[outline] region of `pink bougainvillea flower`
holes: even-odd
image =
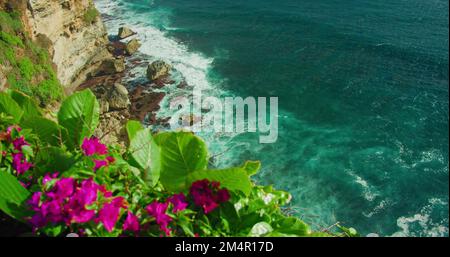
[[[93,160],[95,165],[94,166],[94,171],[96,171],[103,167],[109,166],[108,165],[109,163],[105,160]]]
[[[61,201],[57,199],[55,200],[48,201],[43,203],[41,207],[41,214],[45,217],[46,217],[48,221],[56,223],[63,221],[63,217],[62,210]]]
[[[73,209],[70,214],[70,222],[75,223],[86,223],[94,219],[95,215],[95,211],[93,210],[87,210],[86,208],[82,207],[81,208]]]
[[[230,195],[227,189],[219,189],[221,183],[217,182],[211,182],[206,179],[204,180],[197,181],[192,184],[190,190],[190,194],[196,205],[202,207],[205,214],[207,214],[215,210],[219,205],[219,204],[227,201],[230,199]]]
[[[178,194],[176,194],[169,198],[168,197],[168,202],[170,202],[173,206],[173,207],[172,211],[175,213],[185,210],[188,205],[185,195],[182,193]]]
[[[58,174],[60,173],[56,172],[51,174],[49,173],[48,173],[45,175],[44,176],[42,182],[43,186],[44,185],[51,181],[55,179],[60,175]]]
[[[21,137],[14,139],[12,143],[13,143],[14,149],[18,151],[21,151],[23,146],[29,145],[26,141],[24,137],[22,135]]]
[[[115,162],[116,161],[114,157],[110,156],[108,156],[107,158],[106,156],[106,161],[107,159],[108,163],[110,163],[110,164]]]
[[[31,218],[29,221],[31,224],[33,228],[33,232],[34,231],[37,229],[46,225],[47,221],[42,215],[40,212],[36,212]]]
[[[112,193],[106,190],[105,186],[97,184],[92,178],[78,182],[71,178],[61,178],[55,182],[51,189],[44,193],[40,192],[34,193],[28,203],[30,207],[36,213],[30,218],[30,222],[35,230],[50,223],[64,223],[69,226],[72,223],[86,223],[92,221],[101,222],[110,233],[113,229],[119,217],[121,208],[126,208],[126,200],[122,197],[118,197],[112,198]],[[56,178],[57,173],[46,175],[46,182]],[[103,194],[103,199],[108,202],[103,204],[98,202],[99,193]]]
[[[13,131],[13,130],[17,130],[15,131],[20,132],[22,130],[19,126],[15,125],[8,127],[6,131],[6,139],[10,140],[11,139],[11,135]]]
[[[97,199],[98,195],[98,191],[100,190],[100,186],[93,181],[93,179],[87,179],[89,180],[84,180],[81,184],[80,188],[77,191],[74,197],[78,200],[81,205],[90,205],[94,203]]]
[[[104,155],[108,153],[107,147],[99,141],[99,139],[93,137],[89,139],[87,138],[84,139],[81,147],[83,151],[85,156],[91,156],[95,154],[100,155]]]
[[[42,195],[42,193],[40,192],[34,192],[31,197],[28,201],[28,203],[32,210],[36,211],[40,210],[40,203]]]
[[[125,231],[138,232],[140,229],[139,218],[130,211],[129,210],[125,221],[123,225],[123,230]]]
[[[119,217],[120,212],[120,208],[123,208],[124,204],[124,199],[121,197],[117,197],[114,199],[109,203],[104,204],[103,208],[100,210],[99,215],[98,221],[102,223],[108,232],[112,232]]]
[[[231,197],[229,191],[226,189],[222,189],[218,190],[217,194],[217,198],[218,202],[222,203],[225,202],[229,201],[229,200]]]
[[[74,193],[75,187],[75,180],[72,178],[62,178],[56,182],[54,187],[51,191],[47,193],[47,196],[53,199],[62,199],[66,198],[70,196]]]
[[[11,125],[13,126],[9,126],[7,129],[7,133],[11,134],[14,129],[18,131],[19,133],[22,129],[17,125]]]
[[[13,157],[12,166],[19,176],[23,174],[33,167],[33,164],[27,161],[24,157],[23,153],[19,152],[20,153],[13,153],[12,155]]]
[[[155,218],[156,222],[160,227],[161,231],[165,232],[166,236],[170,236],[171,231],[168,227],[169,224],[172,220],[172,218],[166,214],[166,213],[169,203],[160,203],[156,201],[155,201],[146,207],[146,209],[149,215],[153,216]]]

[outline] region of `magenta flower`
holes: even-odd
[[[83,151],[85,156],[91,156],[95,154],[100,155],[104,155],[108,153],[107,147],[99,141],[100,140],[94,137],[93,137],[89,139],[87,138],[84,139],[84,140],[81,147]]]
[[[139,218],[130,211],[129,210],[125,221],[123,225],[123,230],[125,231],[138,232],[140,229]]]
[[[206,215],[216,209],[219,205],[219,204],[227,201],[230,199],[230,195],[227,189],[219,189],[221,183],[217,182],[211,182],[206,179],[204,180],[197,181],[192,184],[190,191],[190,194],[196,205],[202,207]]]
[[[12,154],[13,158],[12,166],[19,176],[23,174],[33,167],[33,164],[28,162],[25,158],[23,154],[24,153],[18,152],[20,153],[14,153]]]
[[[99,215],[98,221],[100,221],[108,232],[112,232],[119,217],[120,212],[120,208],[124,207],[124,200],[122,197],[118,197],[114,199],[109,203],[104,204],[103,208],[100,210]]]
[[[149,215],[153,216],[155,218],[156,222],[160,227],[161,231],[165,232],[166,236],[170,236],[171,231],[168,227],[169,224],[172,220],[172,218],[166,214],[166,213],[169,203],[160,203],[156,201],[154,201],[154,202],[147,206],[146,209]]]
[[[37,211],[40,209],[40,203],[42,195],[42,193],[40,192],[34,192],[31,197],[28,201],[28,203],[30,206],[32,210]]]
[[[15,125],[8,127],[6,131],[6,137],[9,141],[11,139],[11,135],[14,129],[18,132],[20,132],[22,130],[19,126]]]
[[[105,158],[107,159],[105,160],[107,160],[109,164],[114,163],[116,161],[114,157],[110,156],[109,156]]]
[[[98,191],[101,189],[99,185],[95,183],[92,179],[87,179],[89,180],[84,180],[81,184],[80,188],[77,191],[74,197],[80,204],[85,206],[93,204],[97,199],[98,195]]]
[[[33,228],[33,232],[34,231],[38,228],[45,226],[47,222],[46,218],[44,217],[43,216],[40,212],[36,212],[31,218],[29,221]]]
[[[94,167],[94,171],[96,171],[103,167],[109,166],[108,165],[109,163],[107,161],[103,160],[93,160],[95,165]]]
[[[89,222],[94,219],[96,212],[93,210],[87,210],[87,209],[83,207],[84,208],[75,209],[71,212],[70,217],[70,222],[75,223],[85,223]]]
[[[102,222],[108,231],[112,231],[119,217],[120,212],[120,208],[126,208],[125,201],[123,197],[112,198],[112,192],[106,190],[106,187],[97,184],[91,179],[84,180],[78,183],[72,178],[62,178],[57,181],[49,191],[44,194],[40,192],[34,193],[28,202],[30,209],[36,212],[30,219],[30,222],[35,229],[45,226],[50,222],[55,223],[59,223],[63,222],[67,225],[74,223],[84,223],[92,221]],[[97,206],[99,193],[103,194],[103,198],[108,202],[102,206]],[[47,182],[57,177],[57,173],[51,175],[47,174],[45,180]]]
[[[51,174],[49,173],[48,173],[45,175],[44,176],[42,182],[43,186],[44,185],[51,181],[55,179],[60,175],[58,174],[60,173],[56,172]]]
[[[226,189],[222,189],[218,190],[217,194],[217,198],[218,202],[222,203],[225,202],[229,201],[229,200],[231,197],[228,190]]]
[[[185,210],[188,205],[185,195],[182,193],[178,194],[176,194],[169,198],[168,197],[168,202],[170,202],[173,206],[173,207],[172,211],[175,213]]]
[[[74,193],[75,187],[75,180],[72,178],[62,178],[56,182],[54,187],[52,191],[48,192],[47,195],[49,198],[56,199],[62,199],[66,198],[70,196]]]
[[[41,207],[41,212],[42,216],[46,217],[48,221],[56,223],[63,221],[64,218],[62,212],[61,201],[59,200],[52,200],[50,201],[44,202]]]
[[[18,151],[21,151],[23,146],[28,145],[29,145],[25,140],[25,139],[22,135],[21,137],[14,139],[12,143],[13,143],[14,149]]]

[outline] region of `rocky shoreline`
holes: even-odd
[[[127,137],[124,127],[128,119],[138,120],[149,125],[158,125],[167,126],[169,118],[163,119],[157,119],[156,112],[161,109],[160,104],[166,95],[166,93],[156,90],[163,88],[167,85],[171,85],[176,82],[170,78],[172,67],[161,59],[150,63],[135,55],[141,45],[138,39],[134,38],[125,43],[124,40],[137,34],[128,27],[121,27],[118,32],[117,36],[113,37],[107,45],[106,48],[112,57],[104,60],[100,66],[88,75],[86,80],[78,86],[76,90],[91,89],[96,96],[99,102],[101,112],[100,123],[95,135],[107,144],[117,144],[122,145],[126,144]],[[130,85],[124,82],[124,78],[136,76],[129,71],[138,66],[147,66],[147,81],[138,85]],[[186,87],[185,83],[181,83],[176,87]]]

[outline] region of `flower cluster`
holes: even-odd
[[[106,146],[100,142],[98,138],[92,137],[93,138],[88,138],[84,139],[84,140],[81,147],[83,151],[84,155],[88,156],[92,156],[96,154],[99,155],[106,155],[108,152],[108,150]]]
[[[197,181],[193,183],[190,189],[190,194],[193,200],[196,205],[202,207],[205,214],[209,213],[216,209],[220,204],[226,202],[230,199],[230,195],[228,189],[220,189],[220,182],[210,182],[208,179],[203,180]]]
[[[93,179],[88,179],[78,182],[72,178],[65,178],[57,179],[57,174],[49,174],[44,177],[43,181],[44,187],[52,181],[54,182],[50,189],[43,192],[35,192],[32,196],[28,203],[31,208],[35,213],[31,218],[30,222],[35,229],[43,227],[50,223],[63,223],[69,226],[74,223],[80,224],[89,222],[102,223],[106,230],[110,232],[114,229],[116,222],[118,221],[121,209],[126,209],[126,203],[124,197],[113,197],[112,192],[108,191],[105,187],[94,182]]]
[[[17,175],[22,175],[33,167],[33,164],[29,162],[23,152],[23,147],[30,144],[25,140],[24,136],[19,136],[15,138],[13,136],[14,132],[20,133],[23,130],[17,126],[11,126],[7,128],[6,132],[3,132],[1,136],[4,139],[9,143],[12,143],[13,149],[11,150],[12,164],[13,169],[16,171]],[[9,154],[5,151],[1,153],[5,157]]]
[[[92,156],[96,155],[99,156],[103,156],[108,154],[108,151],[107,146],[101,143],[98,138],[93,137],[91,138],[85,138],[81,146],[83,152],[85,156]],[[94,164],[94,171],[96,171],[103,167],[106,167],[115,162],[115,161],[114,157],[110,156],[105,157],[107,158],[101,159],[95,159],[93,160]]]
[[[172,205],[172,212],[175,213],[182,211],[186,209],[188,205],[185,195],[182,193],[171,196],[168,198],[166,202],[162,203],[155,201],[146,207],[146,209],[149,215],[155,218],[156,223],[159,225],[161,231],[162,231],[167,235],[165,236],[170,236],[171,230],[168,226],[172,219],[167,213],[169,205]]]

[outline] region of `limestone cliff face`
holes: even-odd
[[[77,86],[92,66],[102,61],[107,56],[106,45],[108,42],[106,30],[99,16],[94,9],[92,0],[27,0],[26,19],[33,38],[41,40],[47,39],[52,43],[49,50],[57,69],[57,75],[60,81],[64,86],[73,88]]]
[[[57,76],[63,86],[68,93],[72,91],[86,79],[87,75],[98,68],[104,60],[113,58],[107,50],[108,39],[106,30],[101,20],[100,16],[94,7],[93,0],[0,0],[0,10],[19,12],[25,30],[30,37],[39,45],[47,49],[53,61]],[[7,67],[0,67],[0,72],[7,73]],[[0,89],[6,83],[4,79],[0,79]],[[4,74],[0,74],[2,78],[5,78]]]

